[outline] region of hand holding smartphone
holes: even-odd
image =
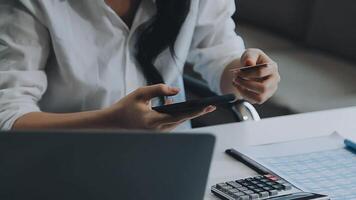
[[[162,113],[171,114],[175,114],[191,112],[198,111],[206,107],[211,105],[214,106],[219,106],[232,104],[236,102],[237,100],[236,96],[233,94],[227,94],[229,95],[224,95],[220,96],[212,97],[201,99],[193,100],[180,103],[171,104],[162,106],[153,107],[152,109],[158,112]]]

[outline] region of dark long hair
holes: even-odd
[[[170,51],[173,59],[175,55],[174,49],[174,45],[180,30],[189,12],[191,0],[156,0],[157,11],[155,15],[145,26],[138,39],[136,46],[137,51],[136,58],[145,77],[148,85],[164,83],[163,77],[162,76],[154,65],[154,63],[159,54],[168,48]]]

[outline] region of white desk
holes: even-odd
[[[223,153],[228,148],[245,145],[254,145],[285,141],[327,135],[335,131],[346,137],[356,140],[356,107],[348,108],[303,114],[266,119],[258,122],[251,122],[237,123],[192,130],[195,132],[212,133],[217,136],[217,141],[210,173],[208,181],[208,186],[205,199],[207,200],[218,199],[210,193],[210,186],[217,183],[246,177],[256,174],[252,171]]]

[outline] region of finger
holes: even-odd
[[[265,95],[267,98],[268,99],[273,96],[273,94],[277,91],[279,82],[280,82],[280,77],[277,73],[277,75],[273,75],[267,78],[266,80],[262,81],[262,84],[267,88],[265,94]]]
[[[267,92],[268,88],[265,84],[255,81],[249,80],[245,80],[241,78],[236,78],[233,83],[235,86],[238,85],[243,87],[244,88],[254,92],[258,94],[264,93]]]
[[[169,132],[173,130],[179,126],[180,124],[178,123],[174,123],[176,124],[168,124],[162,126],[162,128],[161,126],[159,130],[162,132]],[[184,123],[183,121],[182,123]]]
[[[277,72],[278,71],[277,66],[277,65],[273,63],[274,64],[269,64],[265,66],[255,68],[247,69],[236,72],[236,76],[244,78],[263,78],[271,75]]]
[[[186,122],[187,121],[191,120],[195,118],[197,118],[208,113],[212,112],[214,111],[210,111],[206,113],[203,113],[180,120],[177,122],[170,123],[164,124],[159,128],[162,131],[170,131],[174,129],[180,125]],[[178,120],[177,118],[176,120]]]
[[[173,102],[173,99],[167,98],[165,101],[165,105],[168,105],[173,104],[174,100]]]
[[[278,83],[280,82],[280,77],[277,73],[277,75],[272,75],[268,77],[261,81],[259,80],[253,81],[255,80],[247,80],[240,78],[235,79],[233,82],[234,86],[239,85],[246,89],[247,89],[254,92],[258,94],[265,94],[270,97],[272,96],[272,95],[278,87]]]
[[[268,63],[273,62],[273,60],[267,55],[262,51],[259,49],[247,49],[243,55],[242,54],[241,60],[241,64],[245,66],[255,66],[253,65]]]
[[[279,81],[280,83],[280,78],[279,74],[275,74],[277,75],[272,75],[263,80],[261,83],[262,84],[267,88],[272,88],[276,86],[277,88]]]
[[[137,99],[145,101],[148,101],[156,97],[167,96],[172,96],[178,94],[180,90],[178,89],[180,88],[173,88],[168,86],[164,84],[158,84],[156,85],[148,86],[137,89],[134,93]]]
[[[197,111],[195,111],[184,113],[177,114],[173,116],[174,115],[164,114],[160,114],[159,118],[157,120],[162,124],[183,123],[182,122],[184,121],[193,119],[201,116],[212,112],[216,110],[216,107],[214,106],[209,106],[205,108]]]
[[[256,65],[259,57],[259,52],[253,49],[247,49],[244,53],[241,58],[241,64],[244,66],[252,66]]]
[[[171,116],[166,120],[168,120],[167,123],[171,123],[168,121],[172,121],[174,123],[181,123],[188,120],[193,120],[191,119],[197,118],[204,115],[215,111],[216,109],[216,107],[214,106],[209,106],[199,111],[195,111],[184,113],[175,116]]]
[[[268,98],[263,94],[257,94],[239,85],[234,85],[244,98],[246,100],[253,104],[261,104],[265,102]]]

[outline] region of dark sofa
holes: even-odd
[[[278,62],[282,80],[279,89],[274,97],[263,105],[256,107],[262,118],[298,113],[310,112],[356,105],[356,1],[350,0],[335,1],[331,0],[270,0],[266,1],[256,0],[236,0],[237,11],[234,17],[237,24],[237,33],[244,38],[247,48],[260,48]],[[217,112],[193,121],[195,127],[236,121],[229,111],[221,109]],[[197,98],[196,92],[188,90],[188,98]],[[190,67],[186,67],[186,74],[196,75]]]
[[[271,102],[278,105],[289,108],[298,113],[343,107],[356,105],[356,1],[352,0],[270,0],[266,1],[254,0],[237,0],[237,13],[235,17],[238,24],[237,31],[244,37],[247,47],[256,47],[264,50],[279,63],[282,80],[279,90]]]

